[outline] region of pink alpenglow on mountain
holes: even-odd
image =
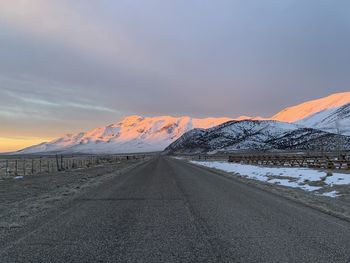
[[[350,135],[350,92],[344,92],[335,94],[319,99],[313,100],[294,106],[285,109],[270,118],[266,118],[243,116],[234,119],[226,118],[209,118],[197,119],[186,116],[180,117],[163,116],[153,117],[130,116],[117,123],[104,127],[98,128],[85,132],[74,134],[70,134],[56,140],[29,147],[16,153],[39,153],[43,152],[82,153],[129,153],[162,151],[185,133],[195,128],[208,129],[232,120],[240,121],[249,120],[254,120],[258,121],[267,120],[272,120],[297,124],[300,127],[308,127],[334,133],[340,132],[341,134]]]
[[[321,111],[328,109],[332,109],[350,103],[350,92],[344,92],[342,93],[336,93],[326,97],[314,100],[309,101],[295,106],[289,107],[281,111],[269,119],[278,121],[289,122],[295,122],[303,119]]]
[[[89,131],[76,134],[70,134],[50,142],[47,142],[21,150],[20,153],[56,152],[79,153],[130,153],[145,152],[162,151],[170,144],[181,136],[186,132],[194,128],[210,128],[231,120],[228,118],[211,118],[197,119],[186,116],[180,117],[163,116],[155,117],[130,116],[117,123],[104,127],[94,129]]]

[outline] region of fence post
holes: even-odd
[[[56,166],[57,164],[56,168],[57,166],[57,171],[59,171],[59,163],[58,156],[56,153]]]
[[[9,168],[8,164],[8,160],[6,160],[6,169],[5,174],[7,177],[9,172],[8,168]]]
[[[17,176],[18,160],[15,160],[15,170],[14,175]]]
[[[26,176],[26,159],[24,159],[23,162],[23,176]]]

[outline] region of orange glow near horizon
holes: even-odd
[[[3,153],[16,151],[34,145],[39,144],[43,142],[52,140],[52,138],[47,138],[27,137],[0,137],[0,153]]]

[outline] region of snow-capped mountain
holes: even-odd
[[[286,108],[267,120],[273,120],[294,123],[306,127],[318,129],[329,132],[335,133],[339,132],[344,135],[350,135],[350,112],[349,114],[350,106],[350,92],[345,92],[341,93],[336,93],[323,98],[309,101],[301,104]]]
[[[66,153],[130,153],[145,152],[162,151],[170,144],[186,132],[194,128],[209,128],[221,124],[230,120],[229,118],[212,118],[198,119],[187,117],[173,117],[169,116],[151,117],[130,116],[117,123],[105,127],[93,129],[89,131],[76,134],[70,134],[50,142],[47,142],[27,148],[17,152],[23,154],[55,152]]]
[[[285,108],[270,118],[256,117],[242,116],[234,120],[273,120],[283,122],[294,123],[306,127],[320,129],[329,132],[338,133],[337,129],[339,128],[340,133],[344,135],[350,135],[350,117],[348,104],[350,103],[350,92],[345,92],[341,93],[336,93],[323,98],[309,101],[293,106]]]
[[[269,134],[274,129],[279,132],[283,127],[294,128],[298,126],[306,128],[313,128],[333,133],[337,133],[337,128],[343,135],[350,135],[350,92],[343,93],[338,93],[319,99],[310,101],[294,106],[286,108],[270,118],[266,118],[242,116],[234,119],[226,118],[215,118],[197,119],[186,116],[184,117],[173,117],[169,116],[151,117],[144,118],[139,116],[130,116],[119,122],[111,125],[76,134],[71,134],[55,140],[30,147],[18,152],[27,154],[34,153],[48,152],[79,153],[132,153],[141,152],[160,151],[164,149],[187,132],[195,128],[207,129],[224,123],[229,121],[254,120],[254,128],[259,128],[258,124],[260,120],[262,125],[269,123]],[[225,132],[221,134],[224,138],[216,139],[221,143],[225,141],[225,136],[231,140],[233,135],[231,133],[236,132],[238,137],[242,135],[238,123],[235,131],[231,131],[228,136]],[[255,138],[252,142],[245,140],[243,148],[250,144],[254,149],[256,142]],[[239,149],[241,146],[238,144],[231,147]],[[197,130],[193,133],[202,133],[204,130]],[[249,130],[242,129],[249,135]],[[305,132],[311,129],[304,129]],[[187,134],[182,139],[189,135]]]
[[[167,147],[165,151],[169,153],[186,153],[190,154],[197,153],[204,153],[227,152],[242,150],[335,150],[340,143],[346,149],[350,149],[350,137],[326,132],[310,128],[303,128],[293,124],[275,121],[267,120],[260,121],[256,120],[245,120],[241,121],[231,121],[209,129],[195,129],[186,133],[172,144]]]
[[[284,122],[296,122],[311,116],[312,115],[325,110],[331,110],[337,108],[346,104],[350,103],[350,92],[345,92],[341,93],[336,93],[323,98],[318,99],[309,101],[290,107],[284,109],[270,118],[267,119],[274,120]]]
[[[345,135],[350,135],[350,103],[335,108],[327,109],[323,110],[312,115],[306,118],[296,122],[298,124],[307,127],[315,127],[322,130],[334,133],[339,133]]]

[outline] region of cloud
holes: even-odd
[[[10,105],[18,105],[14,107],[3,108],[0,112],[3,116],[26,116],[35,112],[44,115],[50,115],[51,111],[53,116],[58,110],[67,111],[71,108],[81,110],[96,111],[101,112],[118,113],[118,111],[114,109],[99,105],[86,98],[71,100],[72,93],[67,90],[65,93],[63,88],[53,89],[47,89],[46,86],[42,87],[36,84],[36,90],[20,87],[18,85],[0,88],[4,96],[6,94],[11,102]],[[43,107],[47,110],[38,112],[38,107]],[[32,83],[28,79],[25,83]],[[13,80],[15,84],[17,80]]]
[[[31,34],[44,39],[53,43],[58,43],[68,48],[72,48],[77,52],[83,52],[87,55],[95,57],[95,59],[101,59],[114,61],[118,61],[132,67],[148,66],[150,61],[154,61],[147,52],[130,40],[122,27],[117,24],[110,25],[103,22],[103,18],[95,14],[95,5],[92,1],[87,5],[78,1],[34,0],[36,1],[22,0],[14,0],[12,1],[0,1],[0,19],[4,24]]]
[[[103,30],[103,26],[93,20],[89,20],[81,14],[76,13],[65,6],[64,1],[46,1],[48,0],[22,1],[15,0],[13,1],[0,1],[0,12],[1,18],[12,25],[39,35],[45,37],[85,49],[112,53],[118,54],[119,50],[118,45],[118,40],[115,35],[112,36]]]
[[[15,96],[14,93],[12,96],[17,98],[25,102],[31,103],[34,104],[42,105],[47,106],[63,106],[58,103],[56,103],[42,99],[38,98],[22,97]]]
[[[116,113],[119,111],[116,111],[116,110],[101,106],[89,104],[85,104],[70,102],[65,102],[64,105],[81,109],[84,109],[97,111],[108,112]]]
[[[0,0],[0,82],[1,128],[10,134],[23,126],[41,135],[83,130],[106,124],[128,114],[159,115],[223,116],[234,117],[242,114],[268,116],[286,106],[334,92],[350,89],[350,78],[348,72],[350,57],[348,50],[350,40],[348,8],[350,3],[343,1],[279,1],[275,0],[233,1],[228,0],[206,1],[195,1],[181,0],[175,1],[153,0],[142,1],[30,0]],[[43,120],[32,120],[37,115],[42,116]]]
[[[49,120],[53,121],[58,119],[53,116],[54,115],[49,114],[46,112],[33,108],[24,108],[18,105],[19,106],[9,106],[11,107],[5,106],[0,106],[0,117],[4,118],[20,120],[21,119],[27,119],[29,118],[33,120]]]
[[[80,109],[98,111],[115,113],[119,111],[116,111],[116,110],[101,106],[95,105],[94,106],[92,102],[84,104],[76,102],[68,101],[63,101],[59,102],[59,103],[46,100],[41,98],[37,98],[31,97],[32,98],[24,97],[20,97],[16,96],[19,100],[33,104],[46,106],[51,107],[59,107],[63,108],[70,107]]]

